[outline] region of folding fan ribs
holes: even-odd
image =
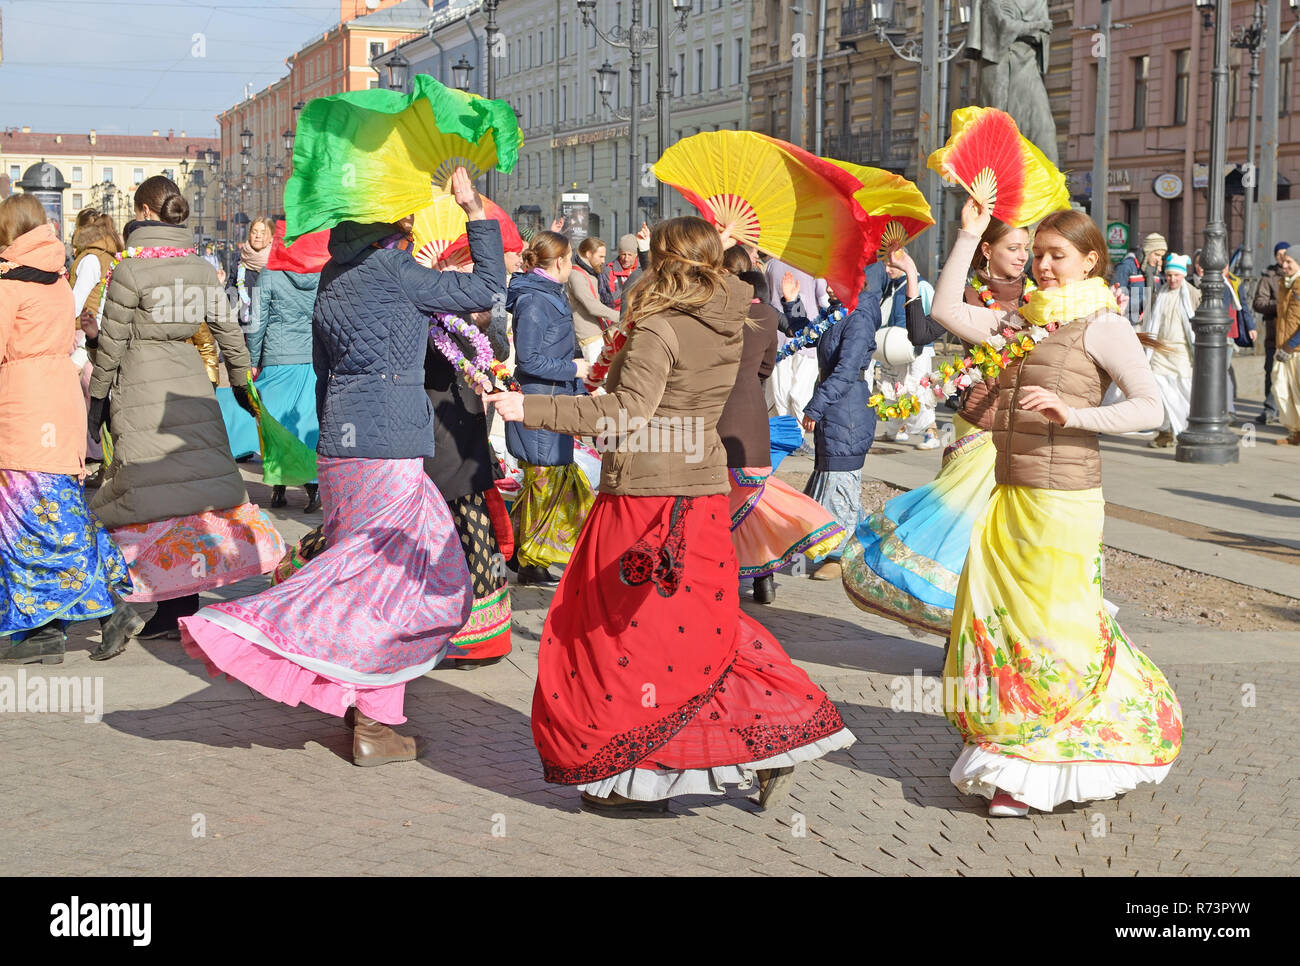
[[[752,205],[742,197],[732,194],[722,194],[706,198],[706,203],[713,212],[715,223],[728,230],[731,237],[740,245],[757,245],[761,230],[760,220]]]
[[[973,199],[990,210],[993,217],[1018,228],[1033,224],[1052,212],[1070,207],[1069,195],[1064,176],[1035,145],[1022,136],[1010,115],[992,108],[966,107],[953,112],[952,133],[945,145],[930,156],[928,166],[950,182],[961,185]]]

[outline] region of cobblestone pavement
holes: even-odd
[[[102,675],[105,714],[99,723],[75,713],[0,713],[0,787],[7,817],[0,829],[0,874],[664,874],[1105,875],[1290,874],[1300,839],[1300,768],[1279,742],[1300,715],[1300,645],[1277,636],[1172,629],[1138,618],[1124,624],[1169,676],[1185,708],[1186,736],[1182,755],[1163,785],[1141,788],[1121,798],[1018,819],[989,820],[982,800],[958,795],[946,776],[961,743],[936,708],[893,711],[890,702],[912,675],[938,676],[943,651],[935,639],[918,640],[850,606],[838,584],[783,576],[775,606],[747,604],[838,704],[858,744],[796,771],[797,785],[782,805],[762,813],[744,792],[676,799],[665,819],[611,819],[580,812],[576,791],[543,783],[528,720],[539,633],[550,591],[516,589],[515,650],[504,663],[471,671],[437,670],[408,686],[406,733],[423,737],[425,752],[419,762],[361,770],[351,765],[349,735],[337,718],[268,701],[241,685],[211,679],[172,640],[137,643],[116,660],[96,665],[84,653],[98,637],[94,624],[81,625],[64,666],[23,668],[24,676]],[[276,514],[289,540],[307,528],[291,511]],[[222,594],[241,597],[260,586],[251,580]]]

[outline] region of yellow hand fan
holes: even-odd
[[[670,146],[652,169],[659,179],[676,187],[704,218],[729,232],[738,243],[755,246],[814,276],[825,278],[851,309],[863,284],[865,215],[851,197],[862,185],[846,172],[778,140],[748,131],[702,132]]]

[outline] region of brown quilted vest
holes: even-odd
[[[998,380],[982,381],[975,382],[961,397],[959,415],[969,423],[985,430],[993,429],[994,415],[998,402]],[[1008,281],[991,279],[980,273],[981,278],[1000,305],[1008,307],[1019,306],[1023,296],[1024,278]],[[976,306],[985,306],[974,286],[967,284],[964,291],[964,302]],[[971,344],[962,342],[968,354],[973,348]]]
[[[1071,408],[1089,408],[1099,406],[1110,383],[1109,375],[1088,357],[1084,348],[1084,336],[1093,321],[1107,313],[1100,312],[1057,329],[1026,355],[1002,372],[992,436],[998,453],[994,476],[997,483],[1057,490],[1080,490],[1101,487],[1101,466],[1097,433],[1063,427],[1047,419],[1043,414],[1018,408],[1018,394],[1022,386],[1040,385],[1056,393]]]

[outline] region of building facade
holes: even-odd
[[[296,128],[297,106],[318,97],[377,87],[379,79],[370,61],[397,44],[424,32],[442,0],[340,0],[339,22],[286,58],[287,75],[218,115],[222,164],[209,178],[216,184],[222,223],[235,233],[252,218],[281,212],[284,185],[291,172],[291,134]],[[241,135],[250,132],[246,151]]]
[[[198,233],[209,234],[215,220],[209,211],[204,226],[195,200],[202,187],[202,174],[195,178],[204,150],[218,148],[217,139],[188,137],[184,131],[153,132],[149,135],[108,135],[92,130],[86,133],[40,133],[27,127],[0,131],[0,169],[13,187],[30,167],[44,161],[56,166],[70,186],[63,193],[62,216],[64,241],[70,241],[77,212],[89,206],[112,213],[120,229],[133,215],[133,194],[140,184],[153,175],[164,174],[181,186],[192,206],[191,224]]]
[[[978,63],[964,54],[966,27],[960,21],[957,3],[937,4],[939,11],[948,10],[948,45],[963,50],[939,69],[940,113],[936,144],[920,144],[920,71],[918,65],[902,58],[877,37],[869,0],[826,0],[824,22],[818,19],[819,4],[793,5],[783,0],[755,0],[751,50],[750,94],[751,128],[832,157],[893,171],[915,181],[924,169],[928,152],[948,138],[951,111],[978,100]],[[1071,55],[1076,20],[1074,0],[1047,0],[1054,27],[1045,80],[1062,158],[1072,116]],[[897,43],[921,39],[922,0],[897,0],[893,8]],[[957,189],[946,189],[940,212],[936,198],[928,198],[936,210],[940,251],[947,251],[963,200]],[[803,112],[791,109],[801,89]],[[802,71],[795,71],[802,57]]]
[[[1213,21],[1185,0],[1113,0],[1113,20],[1129,25],[1112,34],[1110,72],[1110,183],[1107,190],[1106,219],[1127,225],[1130,249],[1140,247],[1140,239],[1149,232],[1163,233],[1172,251],[1191,253],[1201,246],[1208,207]],[[1089,175],[1095,145],[1095,113],[1098,67],[1089,33],[1075,35],[1070,133],[1063,163],[1080,173],[1071,179],[1075,198],[1087,204],[1093,189]],[[1246,49],[1230,49],[1226,172],[1228,199],[1225,214],[1230,252],[1242,243],[1245,195],[1239,166],[1247,162],[1250,54]],[[1294,32],[1281,51],[1278,134],[1278,198],[1289,199],[1291,183],[1300,177],[1300,120],[1295,111],[1295,81],[1292,66],[1297,40]],[[1233,28],[1250,22],[1254,0],[1237,0],[1231,4]],[[1078,0],[1075,13],[1080,23],[1096,23],[1100,0]],[[1256,272],[1271,262],[1272,239],[1264,239],[1263,260],[1256,258]],[[1262,144],[1262,79],[1257,112],[1257,144]],[[1296,20],[1283,3],[1283,33]],[[1289,238],[1286,224],[1277,225],[1278,238]]]
[[[525,142],[515,171],[499,177],[496,200],[524,226],[545,227],[558,212],[562,193],[587,193],[590,206],[589,233],[603,238],[612,250],[619,235],[637,229],[642,220],[657,221],[657,183],[647,169],[662,153],[656,130],[657,52],[652,46],[642,53],[636,212],[629,210],[629,122],[614,115],[629,111],[631,56],[626,49],[611,46],[583,22],[576,4],[569,0],[511,0],[498,6],[497,21],[500,32],[495,49],[495,97],[511,102],[519,116]],[[683,31],[673,29],[667,39],[673,95],[670,99],[670,137],[673,142],[698,132],[749,127],[748,54],[752,4],[743,0],[696,0]],[[452,3],[434,19],[429,35],[399,46],[413,73],[427,73],[451,87],[456,83],[452,67],[463,57],[472,65],[467,89],[487,96],[487,50],[486,13],[480,2]],[[607,37],[615,27],[631,25],[632,0],[599,3],[593,17]],[[599,93],[598,71],[607,62],[616,73],[607,109]],[[640,0],[644,27],[657,27],[658,2]],[[692,211],[674,191],[668,217]],[[382,80],[390,54],[376,60]]]

